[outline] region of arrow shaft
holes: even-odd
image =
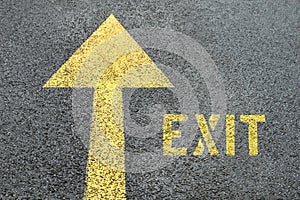
[[[125,174],[124,132],[123,121],[122,88],[120,86],[121,80],[125,75],[131,71],[136,71],[137,68],[144,69],[140,66],[150,65],[151,67],[152,61],[148,56],[144,56],[144,51],[140,49],[119,57],[113,64],[108,67],[99,80],[94,95],[94,101],[93,106],[94,110],[92,127],[90,135],[90,145],[88,162],[87,167],[87,174],[85,196],[86,199],[100,198],[101,199],[126,199]],[[130,80],[135,82],[135,84],[125,84],[134,87],[137,82],[142,82],[136,79]],[[118,105],[117,111],[113,112],[113,103]],[[115,120],[116,116],[119,120]]]

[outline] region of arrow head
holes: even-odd
[[[100,80],[102,85],[108,85],[113,80],[118,79],[119,83],[115,86],[120,87],[174,87],[168,79],[129,34],[113,15],[110,15],[103,23],[79,48],[61,67],[46,83],[43,87],[45,88],[54,87],[71,88],[75,87],[82,88],[96,88]]]

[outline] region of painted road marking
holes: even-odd
[[[188,120],[188,116],[185,114],[164,114],[163,135],[163,154],[167,156],[187,156],[187,148],[183,147],[172,147],[172,139],[181,137],[181,130],[174,130],[172,126],[173,122],[184,122]],[[203,114],[196,114],[195,117],[199,128],[206,145],[211,156],[218,156],[219,152],[216,146],[213,138],[209,130],[214,131],[218,122],[220,118],[220,114],[212,114],[209,119],[208,124]],[[265,115],[240,115],[240,121],[243,122],[248,123],[248,140],[249,156],[258,156],[258,123],[267,121]],[[235,116],[231,114],[225,116],[226,124],[226,156],[235,156]],[[201,138],[200,137],[198,144],[193,153],[194,156],[198,156],[203,154],[204,150],[204,146]]]
[[[90,134],[90,144],[87,168],[87,172],[85,194],[84,199],[126,199],[125,176],[124,134],[123,119],[122,92],[122,88],[126,87],[133,88],[147,88],[174,87],[150,58],[134,40],[112,14],[82,45],[69,59],[46,83],[43,88],[56,88],[60,87],[65,88],[94,88],[93,117],[92,126]],[[118,105],[117,115],[112,112],[113,105]]]
[[[169,88],[174,87],[173,85],[138,44],[134,40],[112,14],[80,47],[42,87],[47,88],[94,88],[92,124],[90,132],[89,151],[87,166],[86,185],[84,199],[126,199],[124,126],[123,123],[124,115],[123,111],[122,88]],[[172,121],[187,121],[188,117],[184,114],[167,114],[164,119],[163,134],[163,155],[187,156],[187,149],[183,147],[179,148],[172,147],[172,139],[181,137],[181,130],[172,130]],[[220,114],[212,114],[207,122],[203,114],[196,114],[195,117],[210,155],[215,156],[220,155],[211,133],[215,128],[220,118]],[[257,127],[259,122],[265,122],[265,115],[241,115],[239,121],[249,123],[249,156],[256,156],[258,153],[258,144]],[[234,115],[226,115],[226,155],[231,156],[235,154],[234,145]],[[193,155],[197,156],[203,154],[204,150],[204,146],[202,140],[200,139]]]

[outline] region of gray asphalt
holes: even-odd
[[[255,157],[248,157],[247,125],[237,122],[236,128],[236,155],[232,157],[225,157],[224,148],[219,148],[222,156],[216,157],[206,156],[201,158],[192,156],[190,149],[187,156],[176,159],[168,165],[152,172],[142,173],[130,173],[126,175],[127,199],[299,199],[299,69],[299,1],[286,0],[258,1],[237,1],[233,0],[193,1],[100,1],[93,0],[69,1],[34,1],[0,0],[0,58],[1,64],[0,133],[0,199],[79,199],[83,198],[86,161],[88,151],[79,137],[73,132],[74,122],[72,108],[72,89],[42,89],[42,86],[104,20],[113,13],[126,29],[154,27],[172,29],[190,36],[204,47],[214,61],[223,80],[226,94],[227,113],[238,115],[243,114],[265,114],[267,121],[259,126],[259,155]],[[176,110],[176,98],[160,102],[163,93],[168,95],[168,91],[152,91],[140,89],[129,99],[130,115],[142,126],[150,120],[149,113],[141,102],[146,102],[150,105],[165,104],[172,111]],[[187,70],[181,72],[191,83],[200,103],[199,108],[205,114],[210,114],[208,92],[200,74],[193,74]],[[140,140],[128,135],[130,124],[125,118],[126,151],[146,151],[155,146],[161,148],[161,133],[157,131],[157,137],[151,140]],[[182,58],[170,53],[153,49],[144,49],[153,60],[174,68],[179,71],[183,67],[189,69],[193,67]],[[131,166],[137,161],[126,157],[126,167]],[[136,109],[144,110],[141,115],[134,114]],[[218,145],[224,147],[224,141],[219,140]]]

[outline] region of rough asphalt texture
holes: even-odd
[[[83,195],[87,150],[78,137],[71,131],[74,124],[72,116],[71,89],[42,89],[42,86],[50,77],[112,12],[126,29],[153,27],[167,27],[190,36],[202,45],[216,63],[224,82],[227,98],[227,113],[236,114],[237,118],[241,114],[260,113],[266,115],[267,123],[259,125],[259,155],[255,157],[248,157],[247,125],[236,122],[236,157],[225,157],[223,148],[218,158],[208,156],[203,159],[191,156],[179,158],[170,165],[158,171],[142,174],[129,174],[126,179],[128,199],[263,199],[299,199],[299,33],[299,2],[290,0],[254,1],[217,0],[209,1],[100,1],[93,0],[69,1],[36,1],[0,0],[0,58],[1,64],[0,133],[0,199],[81,199]],[[171,65],[189,65],[183,60],[163,52],[147,49],[145,51],[156,61]],[[126,138],[126,147],[135,150],[141,147],[130,138]],[[203,84],[199,74],[199,85]],[[192,75],[184,74],[187,78]]]

